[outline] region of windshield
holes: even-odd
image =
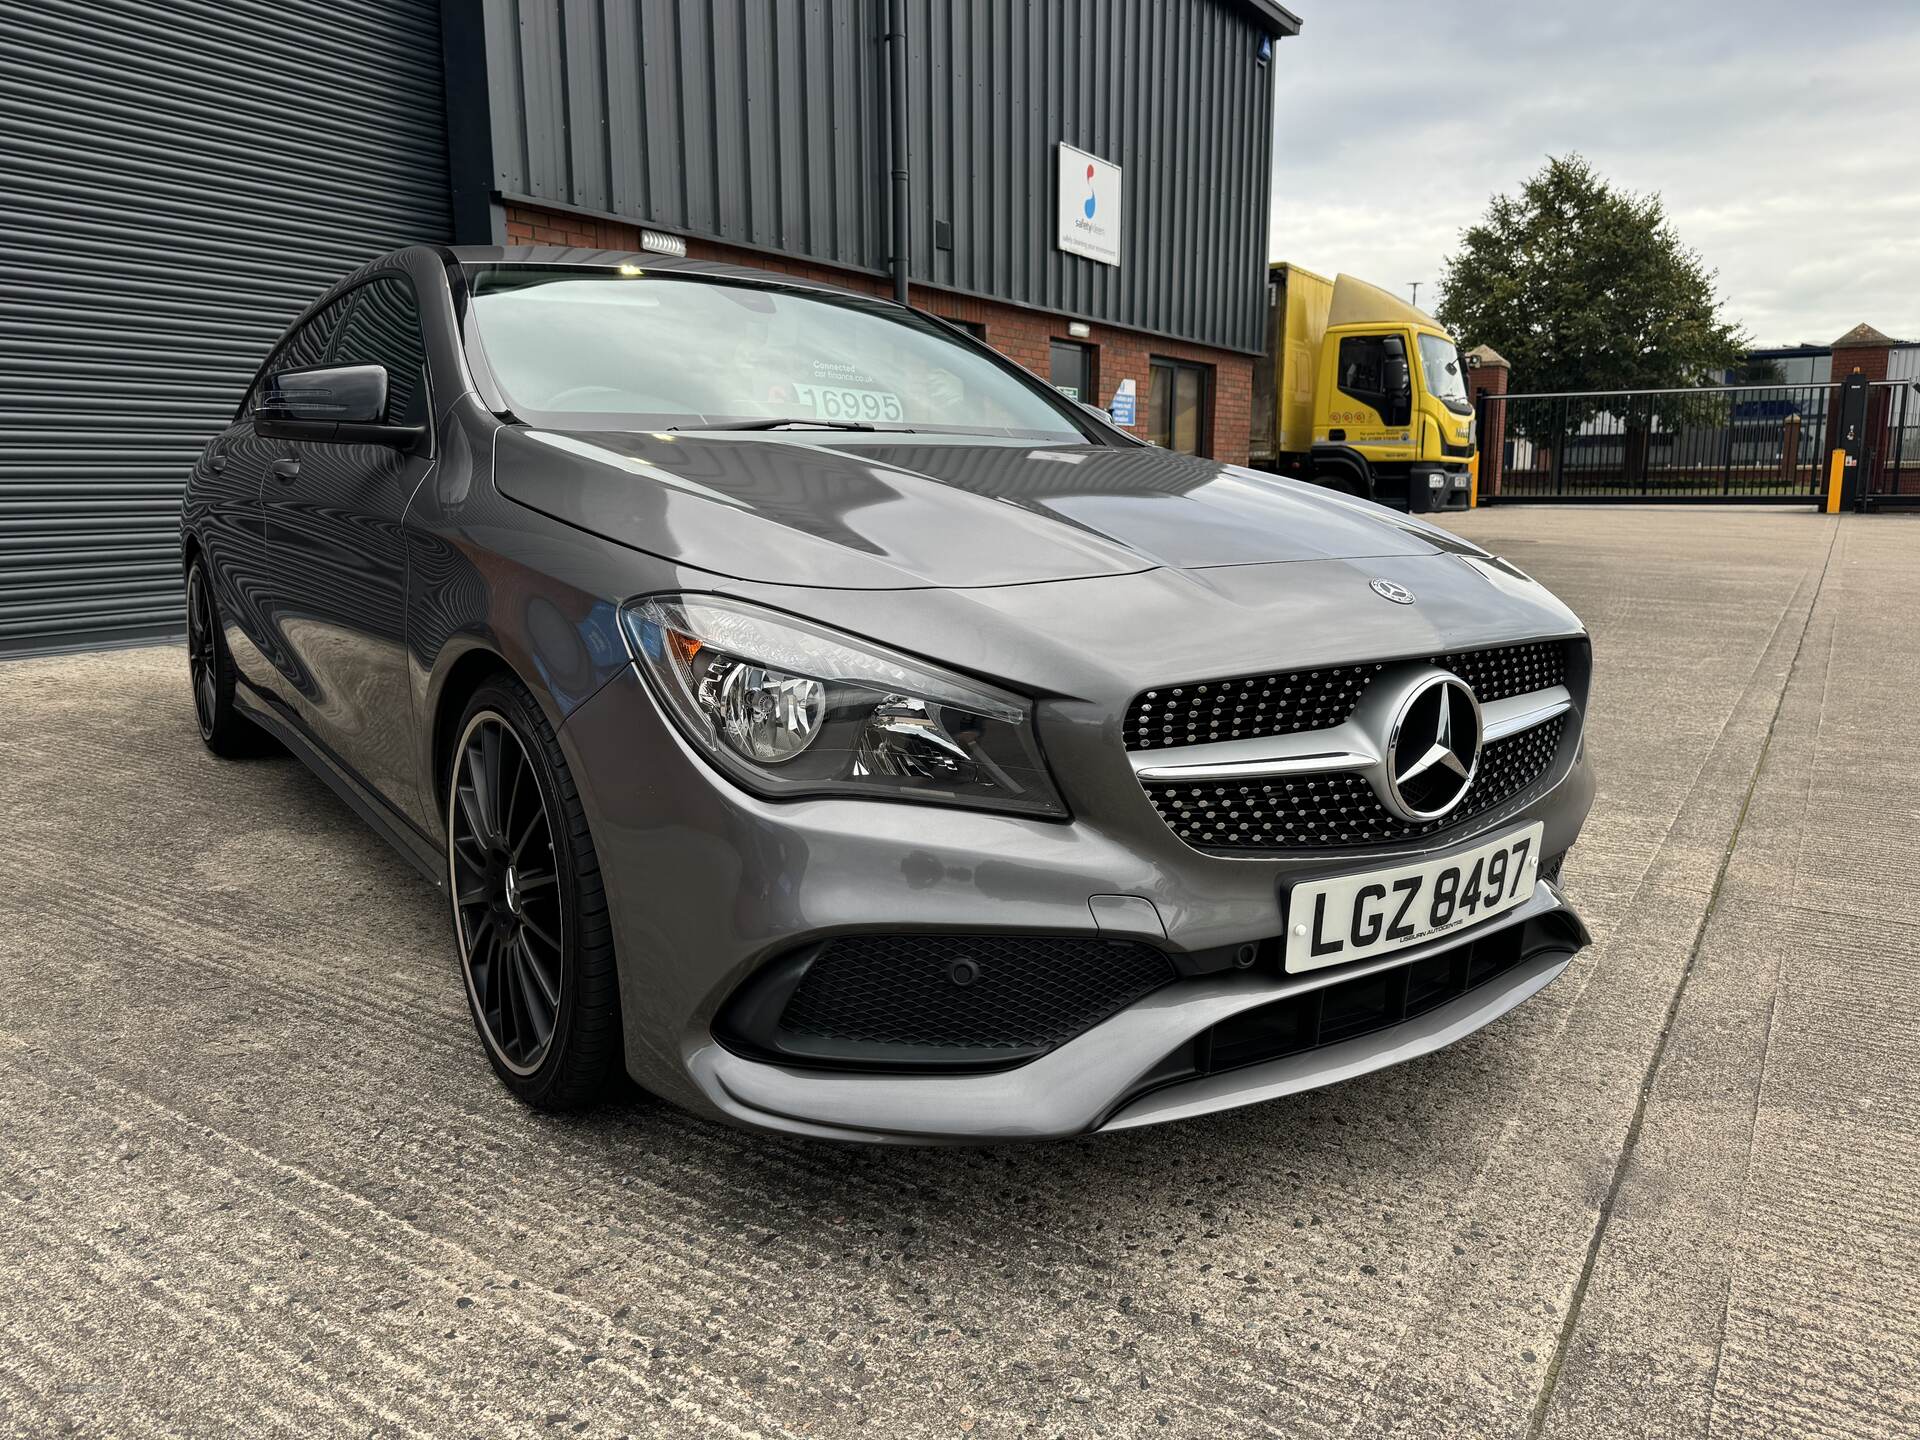
[[[1417,336],[1422,369],[1428,391],[1456,413],[1464,414],[1472,412],[1465,381],[1464,367],[1454,342],[1441,337],[1423,333]]]
[[[974,432],[1083,441],[1087,436],[1052,401],[927,318],[876,302],[655,272],[486,267],[471,272],[473,322],[486,360],[514,413],[534,423],[558,427],[697,428],[783,421],[886,430]]]

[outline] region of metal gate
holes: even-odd
[[[1906,380],[1870,386],[1865,437],[1863,504],[1868,509],[1920,507],[1920,380]]]
[[[1479,414],[1481,503],[1656,501],[1814,504],[1826,494],[1828,423],[1838,388],[1828,382],[1700,388],[1481,396]]]
[[[197,450],[230,416],[251,371],[292,315],[333,279],[388,247],[450,238],[438,0],[0,0],[9,60],[0,72],[0,349],[0,653],[167,635],[182,630],[178,496]]]

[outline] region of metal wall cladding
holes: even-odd
[[[1265,31],[1250,6],[1216,0],[908,0],[912,275],[917,282],[1250,353],[1263,348],[1273,67],[1258,60]],[[494,182],[502,196],[602,213],[714,240],[881,272],[889,263],[886,0],[484,0]],[[1062,141],[1123,167],[1123,263],[1116,269],[1056,248],[1056,144]],[[950,249],[936,245],[935,221],[950,228]]]
[[[172,634],[184,630],[178,520],[180,493],[200,448],[229,421],[252,373],[291,318],[334,280],[382,251],[410,242],[450,240],[438,4],[425,0],[0,0],[9,61],[0,71],[0,237],[6,267],[0,308],[0,652]]]

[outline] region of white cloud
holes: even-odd
[[[1579,151],[1608,179],[1633,191],[1660,191],[1681,237],[1717,269],[1727,311],[1763,344],[1826,343],[1861,320],[1902,338],[1920,339],[1920,7],[1909,0],[1857,0],[1839,12],[1776,0],[1703,4],[1628,0],[1606,7],[1440,5],[1424,0],[1299,0],[1304,32],[1275,47],[1277,104],[1271,255],[1329,273],[1342,270],[1402,292],[1416,279],[1426,304],[1462,229],[1481,216],[1492,193],[1511,192],[1550,155]]]

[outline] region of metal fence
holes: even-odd
[[[1811,503],[1825,492],[1828,418],[1836,399],[1835,385],[1815,383],[1675,389],[1482,396],[1480,412],[1482,502],[1543,501],[1709,501]]]
[[[1480,503],[1654,501],[1816,504],[1825,500],[1830,450],[1829,420],[1838,413],[1839,384],[1825,382],[1655,390],[1486,395],[1479,398]],[[1862,497],[1866,506],[1920,504],[1920,380],[1877,381],[1869,389]]]

